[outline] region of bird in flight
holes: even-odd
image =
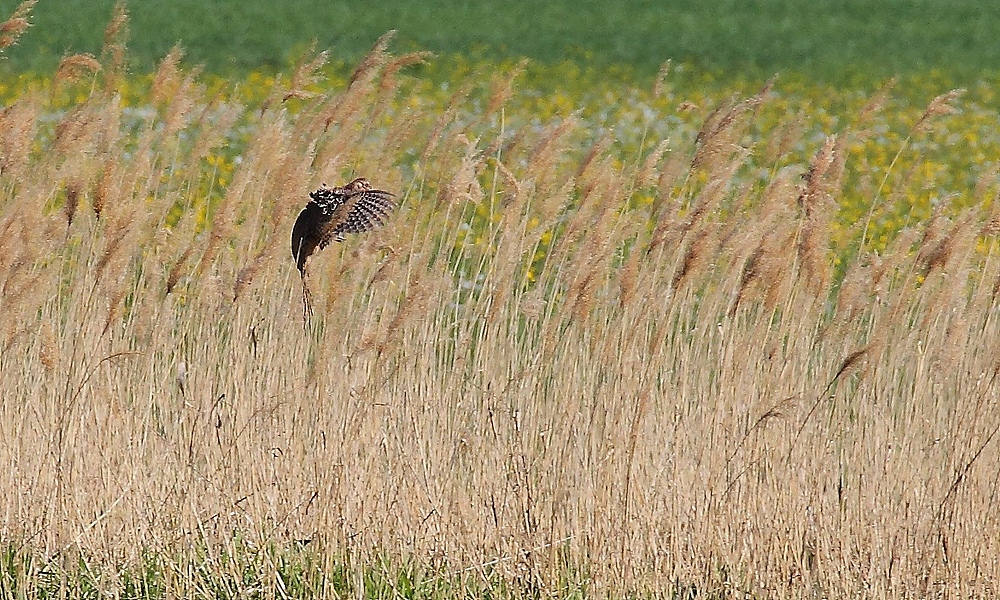
[[[302,280],[307,314],[309,310],[308,289],[305,282],[307,260],[319,249],[323,249],[333,241],[342,242],[345,234],[364,232],[384,224],[395,205],[392,193],[374,188],[366,178],[357,178],[343,186],[329,187],[323,186],[309,194],[311,199],[297,217],[292,230],[291,241],[291,251]]]

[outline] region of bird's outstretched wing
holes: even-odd
[[[347,201],[344,206],[348,208],[344,217],[339,220],[334,219],[337,224],[333,229],[333,236],[338,241],[342,240],[344,234],[353,233],[361,233],[385,224],[389,214],[395,207],[392,194],[385,191],[372,189],[359,192],[348,197]]]

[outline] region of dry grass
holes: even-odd
[[[67,574],[83,573],[91,589],[126,597],[139,577],[153,596],[284,594],[290,559],[301,562],[310,596],[363,592],[372,571],[418,572],[432,594],[563,595],[646,591],[722,597],[904,597],[992,595],[1000,578],[1000,515],[997,508],[999,330],[995,309],[1000,269],[996,255],[975,248],[993,217],[987,210],[945,215],[903,233],[883,255],[858,254],[842,276],[833,273],[828,231],[844,170],[843,135],[830,137],[810,162],[776,172],[763,189],[747,185],[739,176],[752,151],[740,143],[768,91],[710,113],[695,146],[650,140],[643,156],[617,161],[609,144],[578,148],[580,123],[571,119],[540,129],[505,130],[503,109],[514,90],[498,81],[482,120],[460,118],[465,84],[441,113],[398,106],[398,68],[423,56],[392,58],[382,40],[342,92],[318,91],[309,61],[257,111],[208,96],[172,53],[157,74],[155,107],[137,119],[119,101],[122,19],[117,19],[99,66],[91,56],[63,63],[95,81],[63,81],[92,90],[86,101],[61,114],[51,133],[44,126],[49,97],[26,96],[0,113],[0,464],[0,537],[9,547],[2,574],[5,591],[59,585],[86,596]],[[309,329],[301,321],[298,276],[287,250],[288,231],[309,190],[356,174],[398,193],[401,211],[386,229],[320,253],[312,263],[317,310]],[[205,185],[205,162],[239,127],[249,127],[251,139],[226,186]],[[392,576],[385,594],[415,595]],[[783,139],[760,144],[781,156],[792,143]],[[649,206],[629,204],[641,192],[656,196]],[[398,166],[403,155],[419,157],[412,170]],[[439,581],[460,581],[464,588],[448,592]]]

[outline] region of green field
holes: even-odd
[[[398,48],[490,58],[529,57],[539,62],[584,61],[600,65],[629,65],[638,73],[650,77],[667,58],[723,74],[749,73],[756,77],[796,70],[821,80],[840,81],[856,75],[873,80],[937,68],[964,82],[1000,69],[1000,6],[973,0],[882,1],[848,0],[772,0],[699,2],[695,0],[606,2],[598,0],[541,3],[518,0],[502,4],[451,0],[386,2],[365,10],[340,1],[292,0],[280,3],[257,1],[136,0],[129,4],[132,20],[131,56],[137,70],[149,70],[180,39],[190,60],[217,71],[286,67],[294,53],[313,40],[339,60],[351,63],[363,56],[382,32],[398,29]],[[9,54],[8,69],[51,71],[58,56],[67,53],[99,51],[112,0],[42,0],[36,8],[37,24]]]
[[[3,49],[0,126],[0,600],[11,598],[672,598],[859,598],[992,597],[1000,587],[1000,411],[1000,115],[992,78],[1000,11],[989,6],[938,2],[702,3],[508,4],[492,10],[466,3],[397,3],[364,13],[331,3],[139,2],[106,33],[111,3],[40,0],[18,45]],[[302,278],[290,253],[290,232],[311,191],[361,176],[393,194],[395,205],[385,224],[314,253]],[[26,23],[0,25],[2,46]]]

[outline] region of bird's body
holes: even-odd
[[[304,279],[307,259],[318,249],[323,249],[332,241],[343,241],[345,234],[365,232],[383,224],[395,206],[392,192],[374,189],[366,179],[358,178],[345,185],[329,188],[324,186],[310,194],[311,200],[300,213],[293,227],[291,239],[291,250],[300,274]]]

